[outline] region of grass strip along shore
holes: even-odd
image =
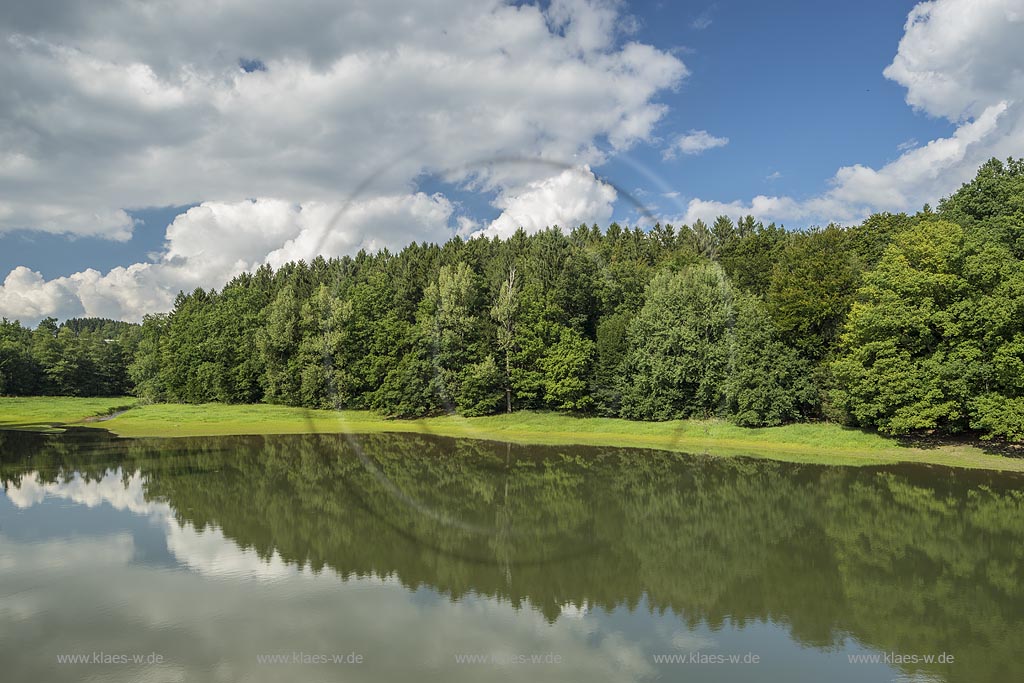
[[[29,429],[56,432],[67,426],[102,428],[124,438],[326,433],[364,434],[386,432],[418,433],[543,445],[579,445],[645,448],[721,456],[762,457],[785,461],[834,465],[875,465],[905,462],[970,468],[1024,472],[1024,459],[993,454],[986,447],[967,443],[937,443],[923,448],[867,431],[826,423],[804,423],[759,429],[741,428],[723,420],[686,420],[662,422],[637,422],[614,418],[582,417],[530,411],[476,418],[444,416],[406,420],[390,419],[368,411],[341,411],[313,410],[274,405],[182,404],[139,404],[131,397],[97,398],[32,397],[28,398],[0,398],[0,429]]]

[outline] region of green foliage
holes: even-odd
[[[265,401],[290,405],[301,405],[300,391],[301,369],[298,363],[298,349],[301,342],[300,317],[300,304],[293,285],[287,284],[279,292],[265,311],[265,326],[257,336],[257,345],[264,368]],[[206,402],[211,400],[193,391],[189,391],[190,399],[196,402]]]
[[[408,418],[432,414],[438,410],[437,396],[432,389],[432,384],[435,378],[435,369],[421,347],[402,355],[396,367],[387,374],[380,389],[375,393],[373,407],[389,416]]]
[[[724,400],[724,383],[728,372],[731,331],[735,318],[733,289],[720,266],[704,262],[679,272],[663,271],[657,274],[648,288],[645,305],[630,325],[627,336],[629,349],[623,363],[621,386],[623,416],[634,419],[665,420],[719,414]]]
[[[502,284],[495,302],[490,313],[497,325],[497,345],[504,358],[504,373],[503,382],[505,386],[507,412],[512,412],[512,357],[517,348],[516,329],[516,320],[519,314],[520,302],[520,296],[516,270],[514,266],[508,269],[507,277]]]
[[[136,352],[128,368],[129,375],[135,386],[136,396],[151,401],[160,401],[165,399],[167,394],[161,373],[162,363],[162,350],[161,341],[169,324],[167,315],[147,315],[142,324],[138,339]]]
[[[963,228],[945,221],[926,221],[901,234],[900,239],[889,246],[875,270],[867,274],[842,339],[842,354],[834,363],[833,372],[841,388],[836,390],[838,400],[859,424],[877,426],[882,432],[895,433],[947,425],[955,430],[965,427],[967,390],[962,364],[966,360],[944,340],[955,324],[953,307],[967,294],[968,284],[959,275],[963,246]]]
[[[1005,163],[993,158],[983,165],[974,179],[948,198],[939,202],[939,212],[942,217],[970,228],[980,227],[1009,248],[1014,256],[1019,259],[1024,258],[1024,159],[1015,159],[1011,157]]]
[[[833,225],[826,228],[790,234],[773,268],[766,296],[768,311],[786,343],[796,348],[807,357],[816,361],[826,357],[834,346],[847,314],[860,279],[860,264],[849,232]]]
[[[750,427],[774,426],[812,415],[817,401],[817,393],[812,377],[812,364],[780,340],[762,303],[751,295],[740,296],[737,302],[737,320],[733,337],[733,352],[730,371],[726,383],[726,392],[731,418],[738,425]]]
[[[850,228],[833,225],[794,233],[747,217],[639,230],[612,223],[604,233],[596,226],[516,232],[506,239],[454,238],[444,244],[411,244],[402,250],[268,266],[236,277],[222,289],[180,293],[170,314],[147,316],[141,326],[101,319],[43,320],[33,331],[6,320],[0,326],[0,392],[12,394],[113,395],[131,392],[150,401],[266,403],[329,409],[373,409],[390,416],[412,417],[456,412],[468,415],[543,409],[653,420],[717,415],[751,427],[824,416],[896,434],[921,429],[981,431],[985,436],[1024,438],[1024,161],[990,161],[956,193],[916,215],[879,213]]]
[[[732,282],[740,289],[761,296],[766,294],[770,285],[773,268],[786,244],[787,232],[773,223],[766,228],[750,216],[740,222],[739,237],[730,241],[723,249],[720,260]]]
[[[560,326],[556,343],[551,345],[540,361],[540,366],[544,376],[544,400],[549,407],[557,410],[584,411],[593,406],[593,400],[589,393],[588,377],[590,376],[595,344],[572,329]]]
[[[852,247],[866,268],[874,268],[884,255],[885,250],[898,234],[911,227],[914,219],[905,214],[878,213],[869,217],[851,230]]]
[[[436,281],[430,284],[425,291],[420,313],[421,334],[431,361],[434,375],[430,383],[441,405],[453,407],[461,391],[461,377],[464,370],[475,359],[477,349],[474,341],[478,338],[480,323],[474,312],[478,307],[475,301],[479,294],[479,287],[476,276],[466,263],[460,263],[454,267],[446,265],[440,268]]]
[[[483,360],[468,366],[464,371],[457,401],[458,412],[464,416],[471,417],[493,414],[503,409],[504,405],[504,375],[492,355],[488,355]]]
[[[138,326],[106,319],[70,319],[59,325],[54,318],[46,318],[33,331],[23,327],[16,321],[0,320],[0,395],[120,396],[128,393],[131,386],[126,367],[134,351]]]
[[[1018,396],[1010,397],[994,392],[990,392],[971,399],[969,406],[971,418],[970,423],[971,428],[980,430],[988,436],[995,435],[1018,441],[1024,441],[1024,397]]]
[[[27,395],[35,392],[41,374],[31,350],[32,334],[30,330],[21,326],[18,321],[10,322],[5,318],[0,321],[0,395]]]
[[[1020,370],[1024,365],[1024,316],[1024,266],[1004,245],[978,238],[956,223],[929,218],[917,222],[888,247],[877,268],[866,275],[842,339],[842,352],[831,367],[839,385],[833,394],[858,424],[876,427],[887,433],[904,433],[918,429],[939,429],[954,432],[972,427],[1012,438],[1021,438],[1020,398],[1024,393]]]
[[[606,316],[599,322],[596,333],[595,359],[591,393],[596,404],[597,413],[606,416],[615,416],[620,414],[622,402],[619,384],[620,366],[625,358],[627,350],[627,331],[633,315],[628,312],[619,312]]]

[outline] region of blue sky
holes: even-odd
[[[655,212],[672,211],[689,196],[728,202],[764,193],[807,197],[822,193],[836,168],[856,163],[879,167],[899,156],[902,144],[920,144],[950,134],[956,125],[906,105],[906,89],[883,76],[883,69],[893,60],[912,2],[829,3],[786,0],[779,2],[634,2],[627,4],[637,23],[632,39],[677,51],[691,72],[676,92],[667,91],[658,99],[670,108],[657,127],[657,136],[667,139],[676,133],[699,129],[729,139],[729,144],[700,155],[664,160],[659,142],[639,146],[594,169],[602,177],[627,190]],[[422,187],[458,198],[476,214],[493,218],[500,213],[489,204],[494,195],[458,191],[458,187],[428,179]],[[630,202],[619,198],[613,219],[635,222],[638,211]],[[662,189],[636,167],[645,168],[680,197],[661,198]],[[812,220],[791,224],[798,228],[819,222]]]
[[[149,254],[159,251],[163,243],[165,230],[175,217],[191,206],[155,207],[133,210],[129,213],[137,222],[129,240],[119,241],[93,237],[79,237],[28,230],[18,230],[0,235],[0,273],[6,273],[18,266],[25,266],[41,273],[47,278],[54,278],[88,268],[106,271],[118,266],[147,259]]]
[[[701,155],[662,163],[658,153],[637,153],[644,162],[658,169],[677,190],[687,195],[729,201],[763,193],[783,193],[800,197],[820,193],[838,167],[858,163],[878,167],[898,156],[897,145],[909,140],[924,142],[951,133],[951,122],[913,111],[905,102],[905,89],[882,76],[883,69],[893,60],[912,2],[877,1],[846,3],[784,0],[780,2],[723,2],[695,5],[688,3],[655,2],[632,5],[643,19],[637,38],[658,45],[680,44],[687,49],[681,54],[692,73],[677,92],[664,98],[671,108],[661,124],[666,131],[707,130],[713,135],[727,136],[730,144]],[[692,24],[702,15],[712,22],[701,31]],[[776,171],[782,177],[767,180]]]
[[[303,0],[286,12],[267,0],[211,6],[187,0],[175,12],[104,0],[86,11],[71,2],[59,13],[0,8],[0,74],[5,84],[0,109],[0,314],[32,322],[45,315],[101,315],[129,319],[167,307],[178,289],[218,286],[242,269],[324,253],[328,256],[462,234],[507,234],[516,227],[638,221],[639,215],[621,191],[632,193],[658,220],[678,222],[749,213],[796,228],[833,221],[851,223],[876,210],[915,210],[958,187],[986,157],[1024,154],[1024,117],[1017,102],[1024,90],[1024,51],[1017,45],[1024,26],[1024,0],[834,3],[808,2],[612,2],[608,0],[556,0],[539,5],[439,0],[427,11],[422,4],[383,0],[372,11]],[[512,158],[547,158],[546,164],[507,163]]]

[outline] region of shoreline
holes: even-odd
[[[368,411],[326,411],[263,404],[247,405],[209,404],[160,404],[140,405],[132,398],[27,397],[23,398],[0,398],[0,429],[27,429],[54,432],[70,426],[103,429],[124,438],[159,438],[291,434],[346,434],[405,433],[511,442],[523,445],[573,445],[603,447],[643,448],[721,457],[746,456],[809,464],[860,466],[912,463],[997,471],[1024,472],[1024,459],[990,453],[971,443],[928,443],[922,447],[866,431],[824,422],[751,429],[736,426],[724,420],[685,420],[666,422],[634,422],[619,418],[579,417],[555,413],[524,411],[478,418],[446,416],[402,420],[386,418]]]

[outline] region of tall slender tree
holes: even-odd
[[[491,315],[498,324],[497,333],[497,344],[504,357],[504,379],[506,403],[506,412],[511,413],[513,408],[512,395],[512,358],[516,348],[516,321],[520,307],[519,285],[515,266],[511,266],[491,311]]]

